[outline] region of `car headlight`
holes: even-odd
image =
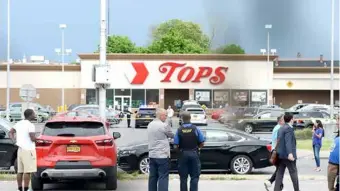
[[[137,153],[136,152],[136,150],[119,150],[119,147],[118,149],[118,155],[121,156],[127,156],[133,154]]]
[[[244,120],[239,120],[238,123],[242,123],[243,121]]]

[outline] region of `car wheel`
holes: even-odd
[[[237,174],[247,174],[251,172],[253,167],[253,165],[252,161],[248,156],[244,155],[237,155],[239,156],[235,156],[232,160],[230,166],[232,173]]]
[[[106,188],[106,190],[116,190],[117,188],[117,167],[115,166],[116,167],[112,167],[107,175],[105,182]]]
[[[244,131],[247,133],[251,134],[253,131],[253,126],[250,124],[246,124],[244,127]]]
[[[148,156],[146,156],[148,155],[144,156],[140,159],[138,164],[140,173],[144,174],[148,174],[149,172],[149,168],[150,160]]]
[[[136,130],[138,128],[140,128],[140,126],[136,124],[135,126]]]
[[[31,179],[31,184],[32,190],[36,191],[37,190],[43,190],[43,182],[40,177],[38,177],[34,174],[32,174]]]

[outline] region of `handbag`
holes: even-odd
[[[277,148],[279,144],[280,139],[277,139],[277,142],[275,147],[271,154],[270,159],[270,161],[269,159],[270,163],[276,166],[278,166],[278,157]]]

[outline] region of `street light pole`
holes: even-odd
[[[106,15],[107,7],[107,1],[105,0],[101,0],[100,3],[100,59],[100,64],[98,64],[102,67],[106,65],[107,65],[106,60],[106,51],[107,29]],[[100,84],[99,89],[99,104],[100,116],[102,119],[106,119],[105,111],[106,107],[106,88],[104,85]]]
[[[330,116],[333,117],[334,111],[334,89],[333,85],[334,79],[334,35],[335,15],[334,17],[335,13],[335,0],[332,0],[331,6],[331,61],[330,82]]]
[[[272,27],[272,25],[270,24],[266,24],[265,27],[267,30],[267,66],[268,70],[267,75],[268,80],[267,85],[268,83],[267,92],[267,105],[270,105],[269,95],[271,86],[270,80],[271,82],[269,70],[271,69],[270,64],[270,31],[269,31]]]
[[[6,118],[9,122],[10,118],[10,98],[10,61],[11,63],[10,56],[10,0],[8,0],[7,11],[7,81],[6,104]]]
[[[68,27],[64,24],[60,24],[59,27],[61,30],[62,37],[61,42],[62,40],[61,45],[61,53],[62,75],[64,78],[64,61],[65,63],[64,59],[65,53],[64,40],[64,36],[65,28]],[[61,94],[62,100],[62,106],[64,109],[65,104],[64,89],[64,85],[62,85],[62,96]]]

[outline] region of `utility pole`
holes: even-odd
[[[106,60],[106,39],[107,35],[106,28],[107,27],[106,18],[107,5],[106,4],[107,0],[101,0],[100,3],[101,3],[100,6],[100,64],[98,64],[102,67],[106,67],[104,66],[107,65]],[[99,106],[100,114],[101,118],[106,119],[105,113],[106,107],[106,86],[103,84],[99,84]]]
[[[267,85],[268,83],[267,92],[267,105],[270,105],[270,96],[269,96],[271,87],[271,83],[272,79],[270,79],[270,74],[269,69],[273,68],[269,65],[271,64],[270,61],[270,30],[272,27],[272,25],[270,24],[266,24],[265,27],[267,30],[267,66],[268,70],[267,77],[268,80]]]
[[[7,84],[6,101],[6,118],[9,122],[10,118],[10,83],[10,65],[12,61],[11,62],[10,55],[10,0],[8,0],[7,13]]]
[[[331,63],[330,80],[330,116],[333,117],[334,113],[334,89],[333,85],[334,81],[334,35],[335,15],[334,17],[335,13],[335,0],[332,0],[331,9]]]

